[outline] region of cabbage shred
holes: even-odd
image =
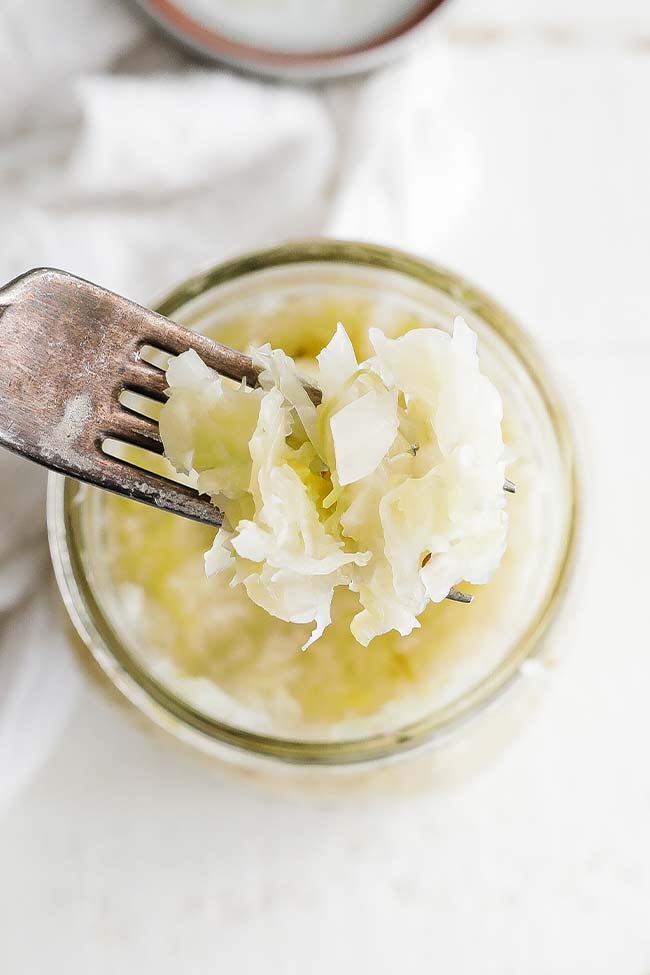
[[[315,407],[304,388],[295,362],[282,351],[265,346],[250,353],[261,372],[259,389],[222,379],[191,350],[172,360],[166,373],[170,391],[159,421],[166,456],[179,472],[196,474],[198,487],[224,512],[224,524],[204,558],[207,575],[222,573],[232,586],[243,585],[251,601],[286,622],[315,624],[305,649],[330,625],[333,594],[340,585],[358,594],[360,608],[349,625],[354,638],[365,647],[377,636],[394,629],[404,636],[420,625],[418,618],[429,602],[440,602],[457,583],[485,584],[497,569],[506,547],[507,517],[504,506],[505,453],[501,429],[502,401],[494,385],[480,372],[475,333],[458,317],[451,336],[437,328],[417,328],[394,340],[375,328],[368,332],[375,355],[360,365],[342,324],[318,358],[317,380],[323,401]]]

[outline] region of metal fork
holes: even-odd
[[[164,370],[142,359],[143,346],[151,346],[173,356],[193,348],[210,368],[229,378],[257,386],[258,374],[250,357],[181,326],[160,315],[92,283],[56,269],[31,270],[0,289],[0,444],[59,473],[196,521],[219,527],[223,516],[211,502],[195,490],[104,452],[107,439],[163,455],[158,423],[123,404],[119,398],[126,389],[164,403],[167,384]],[[448,598],[470,603],[471,596],[453,589]],[[320,402],[320,390],[305,385],[314,403]],[[503,486],[508,491],[515,491],[510,481]]]

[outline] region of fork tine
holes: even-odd
[[[172,355],[178,355],[190,349],[196,351],[205,364],[224,377],[238,381],[246,380],[247,384],[254,387],[258,385],[259,370],[254,366],[250,357],[215,340],[206,337],[159,315],[151,313],[151,317],[147,319],[145,344],[149,344]],[[321,402],[322,394],[320,389],[304,381],[305,389],[316,406]]]
[[[508,479],[505,479],[503,488],[505,492],[513,494],[517,493],[516,492],[516,487],[515,483]]]
[[[467,604],[471,603],[474,598],[472,594],[466,593],[459,590],[454,587],[452,587],[445,598],[454,601]]]
[[[120,403],[118,407],[114,410],[103,431],[104,439],[112,438],[144,448],[161,455],[165,452],[161,439],[157,421],[141,414],[125,405]]]
[[[144,325],[147,331],[142,334],[143,344],[149,344],[172,355],[178,355],[190,349],[194,349],[207,365],[225,377],[240,381],[245,378],[249,385],[256,386],[258,381],[258,371],[253,365],[249,356],[206,337],[159,315],[151,313]]]
[[[213,505],[207,497],[201,497],[195,489],[162,476],[143,469],[132,463],[105,453],[98,447],[97,476],[93,478],[93,482],[103,488],[117,494],[213,527],[221,527],[223,519],[221,511]]]
[[[154,365],[146,363],[140,359],[125,362],[122,369],[122,383],[124,388],[147,396],[159,402],[166,402],[167,398],[166,392],[168,385],[165,372]]]

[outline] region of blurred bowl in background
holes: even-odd
[[[138,5],[163,31],[194,52],[244,71],[299,82],[309,82],[367,72],[401,55],[423,32],[443,0],[353,0],[317,0],[316,4],[304,0],[134,0]]]

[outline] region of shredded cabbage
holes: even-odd
[[[450,588],[463,581],[479,585],[488,582],[502,559],[508,530],[503,495],[506,456],[501,431],[502,401],[494,385],[480,372],[475,333],[458,317],[452,335],[433,328],[416,329],[395,340],[374,328],[368,334],[375,355],[360,365],[342,324],[319,356],[315,380],[322,392],[322,403],[316,407],[305,390],[293,359],[268,345],[252,351],[254,362],[261,369],[259,390],[221,379],[190,350],[172,361],[168,369],[169,397],[161,412],[160,428],[166,456],[179,471],[197,473],[199,486],[224,512],[225,520],[204,560],[208,576],[223,572],[232,586],[243,585],[252,602],[287,622],[315,624],[307,648],[330,624],[332,599],[337,586],[357,592],[361,608],[349,625],[356,640],[366,646],[377,636],[394,629],[404,636],[420,625],[417,619],[429,603],[444,600]]]
[[[387,454],[395,439],[399,424],[397,414],[397,390],[390,390],[380,393],[371,390],[347,405],[330,417],[330,428],[333,442],[336,470],[340,486],[346,486],[372,474]]]

